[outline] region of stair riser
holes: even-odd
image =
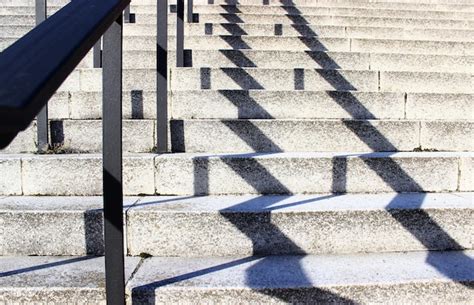
[[[24,212],[0,211],[0,221],[3,227],[3,231],[5,235],[4,242],[0,247],[0,255],[4,256],[35,255],[104,255],[103,227],[103,219],[100,205],[98,205],[96,211],[92,210],[88,211],[28,211]]]
[[[201,50],[194,50],[185,52],[185,67],[208,67],[212,68],[229,67],[287,68],[306,68],[360,70],[412,71],[417,72],[451,72],[470,73],[474,64],[474,56],[421,55],[415,54],[374,54],[351,52],[329,52],[307,51],[303,52],[291,51],[266,51],[232,50],[211,51]],[[124,68],[135,69],[156,68],[156,53],[152,51],[127,51],[124,55]],[[168,51],[169,67],[175,67],[176,51]]]
[[[437,120],[474,120],[474,112],[471,95],[417,94],[408,93],[405,100],[403,93],[373,92],[329,92],[287,91],[266,92],[262,91],[175,91],[172,95],[172,108],[173,118],[198,118],[245,118],[267,119],[310,118],[332,119],[347,118],[366,119],[377,118]],[[193,107],[195,100],[199,101],[199,107]]]
[[[413,29],[405,30],[401,28],[387,27],[359,27],[299,25],[281,25],[281,31],[277,28],[278,36],[286,37],[313,37],[350,38],[381,39],[414,40],[447,41],[472,42],[472,35],[474,35],[474,31],[466,30],[424,29]],[[185,25],[185,35],[193,36],[201,36],[210,34],[219,35],[252,36],[275,36],[275,25],[265,24],[244,24],[238,25],[227,24],[223,25],[219,24],[213,24],[212,27],[197,23]],[[5,47],[9,45],[32,29],[32,26],[27,26],[20,25],[8,27],[2,26],[2,30],[0,34],[0,43]],[[136,39],[135,36],[145,36],[149,40],[154,38],[156,34],[155,26],[141,25],[134,24],[124,28],[125,41]],[[169,29],[170,35],[174,35],[176,31],[172,24]],[[170,47],[174,47],[174,40],[170,39]],[[190,40],[189,36],[186,41]]]
[[[156,157],[156,174],[154,168],[153,155],[143,155],[139,157],[124,157],[124,164],[125,195],[152,194],[156,193],[165,195],[212,194],[266,194],[349,192],[359,193],[368,192],[405,192],[426,191],[430,192],[453,191],[472,191],[472,166],[470,157],[383,157],[355,158],[305,157],[257,158],[247,157],[199,158],[189,159],[185,156],[176,156],[172,158]],[[91,155],[72,158],[59,156],[31,157],[8,156],[0,162],[1,173],[5,173],[0,181],[2,195],[100,195],[102,190],[101,160],[99,156]],[[45,168],[49,168],[47,178],[43,175]]]
[[[1,195],[54,195],[65,196],[69,195],[86,196],[100,195],[102,191],[102,163],[100,155],[76,155],[72,158],[68,155],[44,156],[33,156],[7,155],[0,160],[1,173],[5,173],[0,180]],[[154,179],[154,155],[143,154],[137,157],[129,156],[124,157],[124,181],[128,181],[124,184],[124,194],[128,195],[149,194],[155,194]]]
[[[365,38],[388,39],[412,39],[442,41],[472,41],[473,31],[469,30],[416,28],[406,29],[394,27],[371,27],[324,26],[308,25],[282,25],[276,26],[273,24],[210,24],[206,25],[201,23],[186,24],[185,25],[185,35],[194,35],[199,36],[212,34],[215,35],[228,35],[273,36],[277,34],[280,36],[315,36],[339,38]],[[152,36],[156,35],[156,30],[154,25],[148,25],[132,24],[124,28],[124,34],[130,36]],[[171,35],[175,34],[176,30],[174,26],[170,26],[168,30]]]
[[[187,257],[253,255],[335,254],[365,252],[386,252],[467,249],[472,249],[473,238],[470,233],[474,228],[474,211],[470,207],[470,194],[457,193],[453,195],[441,194],[331,195],[303,196],[229,196],[183,198],[171,197],[147,197],[139,199],[124,198],[124,230],[127,234],[126,253],[135,257],[145,253],[156,256]],[[0,256],[22,255],[104,255],[102,197],[11,197],[0,199],[0,221],[4,226],[5,241],[0,247]]]
[[[417,157],[395,158],[324,158],[301,158],[296,156],[292,158],[263,158],[255,159],[251,157],[231,158],[199,158],[189,159],[185,157],[179,157],[175,159],[157,158],[157,193],[166,195],[213,194],[242,194],[246,193],[259,194],[317,193],[340,192],[368,193],[380,192],[411,192],[426,191],[430,192],[451,191],[457,190],[459,182],[461,189],[468,189],[472,187],[466,178],[458,178],[471,175],[470,158],[462,161],[457,158],[427,158]]]
[[[223,49],[254,50],[321,51],[346,52],[398,53],[419,54],[466,55],[474,55],[474,42],[448,41],[426,41],[406,40],[372,39],[324,38],[277,37],[263,36],[258,37],[246,36],[239,37],[233,36],[190,36],[185,39],[185,49],[209,50]],[[152,38],[144,36],[134,36],[124,40],[124,50],[152,51],[156,50],[156,44]],[[176,50],[176,45],[174,37],[168,40],[169,50]]]
[[[207,118],[230,119],[244,118],[265,119],[273,118],[280,119],[304,118],[337,119],[403,119],[426,120],[474,120],[472,94],[442,94],[408,93],[405,102],[404,93],[374,92],[352,92],[284,91],[267,92],[263,91],[219,91],[199,90],[197,91],[174,91],[170,98],[172,114],[171,118],[185,119],[194,118]],[[102,92],[60,92],[55,94],[49,104],[49,111],[50,119],[101,119]],[[137,92],[123,91],[123,119],[156,119],[156,92],[150,91]],[[195,100],[199,100],[200,107],[193,107]]]
[[[102,152],[102,120],[62,120],[50,122],[50,134],[51,144],[55,151],[61,151],[71,153],[87,153]],[[133,153],[146,153],[151,152],[156,144],[156,141],[154,137],[155,125],[154,121],[146,120],[124,120],[122,129],[123,135],[123,151]],[[33,124],[31,127],[24,131],[4,150],[0,151],[0,153],[33,153],[37,151],[36,144],[37,134],[36,124]]]
[[[403,303],[437,303],[450,303],[455,299],[461,303],[471,299],[472,295],[468,287],[471,283],[463,284],[451,282],[433,282],[427,283],[405,283],[392,286],[369,284],[361,287],[357,286],[346,286],[326,288],[293,288],[271,289],[258,288],[252,289],[232,289],[226,288],[216,289],[209,293],[207,289],[200,289],[188,290],[184,288],[176,289],[160,289],[155,292],[144,287],[136,290],[134,300],[140,304],[150,304],[177,303],[185,305],[192,305],[198,300],[203,303],[231,304],[237,300],[242,304],[251,304],[255,303],[266,304],[278,304],[297,303],[305,304],[314,303],[349,303],[354,302],[358,304],[373,303],[388,303],[392,302]],[[440,294],[439,291],[449,291],[449,294]]]
[[[148,253],[155,256],[210,256],[307,254],[373,252],[387,252],[454,249],[459,246],[471,249],[473,240],[469,233],[474,230],[473,218],[474,214],[472,210],[445,209],[436,211],[426,210],[356,211],[291,213],[250,213],[226,212],[208,213],[150,212],[130,212],[128,233],[130,255]],[[427,223],[427,218],[436,223],[457,242],[457,246],[452,240],[443,240],[434,225]],[[414,232],[408,232],[406,227],[413,228]]]
[[[301,15],[309,16],[316,15],[322,16],[326,15],[341,16],[385,17],[408,18],[435,19],[449,19],[453,20],[460,19],[472,20],[474,16],[474,13],[464,12],[416,11],[404,10],[365,9],[363,8],[339,8],[305,7],[287,7],[265,6],[244,7],[222,6],[198,6],[194,8],[194,13],[201,14],[251,14],[270,15],[274,14]]]
[[[340,90],[363,91],[425,92],[440,93],[471,93],[473,88],[470,74],[432,73],[414,72],[391,72],[336,70],[326,70],[294,69],[276,70],[231,68],[211,69],[205,68],[199,69],[183,68],[177,73],[172,71],[171,88],[175,90],[188,90],[211,89],[215,90],[230,89],[281,90]]]
[[[271,118],[282,119],[295,119],[299,118],[310,119],[403,119],[426,120],[474,120],[472,99],[472,95],[466,94],[438,94],[408,93],[405,102],[404,93],[374,92],[355,92],[279,91],[272,92],[256,91],[217,91],[200,90],[196,91],[174,91],[170,98],[172,114],[171,118],[186,119],[195,118],[242,119],[267,119]],[[101,107],[102,99],[102,92],[60,92],[55,94],[49,104],[49,111],[50,119],[100,119],[102,115]],[[151,91],[137,92],[124,91],[123,96],[123,119],[156,119],[156,92]],[[196,100],[200,102],[200,107],[193,107]]]
[[[421,11],[405,9],[401,10],[372,8],[356,8],[352,7],[348,8],[341,7],[337,8],[321,7],[300,7],[252,6],[198,6],[194,6],[193,13],[198,14],[219,14],[232,13],[255,14],[260,14],[264,15],[275,14],[306,15],[329,15],[379,17],[391,17],[395,16],[399,18],[447,19],[455,20],[458,19],[473,19],[474,14],[469,12],[461,12],[457,11],[453,12],[443,11]],[[33,6],[12,6],[8,7],[0,7],[0,15],[34,15],[35,11]],[[156,6],[134,6],[131,12],[138,14],[148,13],[156,11]],[[48,6],[48,13],[53,14],[61,8],[54,6]]]
[[[466,122],[368,121],[320,121],[294,120],[290,121],[256,120],[232,121],[198,120],[175,120],[171,122],[172,145],[174,152],[254,152],[337,151],[341,152],[348,151],[368,152],[377,151],[412,151],[417,148],[432,149],[442,151],[465,151],[474,150],[474,144],[470,139],[474,138],[474,123]],[[208,140],[202,142],[203,137]]]
[[[350,16],[315,16],[307,15],[303,16],[291,15],[269,15],[247,14],[243,15],[231,14],[199,14],[199,23],[240,23],[263,24],[304,24],[327,25],[367,26],[393,26],[398,27],[409,26],[413,26],[431,28],[458,29],[472,29],[474,26],[474,21],[468,20],[432,19],[406,18],[370,17]],[[152,24],[156,23],[156,16],[151,14],[136,14],[136,24]],[[169,22],[174,23],[177,21],[173,18],[169,18]]]
[[[397,5],[395,6],[405,5],[401,7],[420,7],[418,6],[441,7],[448,6],[450,9],[454,7],[464,7],[466,6],[472,8],[472,3],[468,0],[455,0],[451,1],[441,0],[425,0],[421,1],[417,0],[399,0],[395,1],[379,0],[375,2],[367,0],[362,1],[344,0],[333,1],[327,0],[268,0],[269,5],[286,5],[307,6],[332,5],[336,6],[347,5],[353,5],[388,6]],[[194,4],[199,5],[212,4],[221,5],[232,4],[255,5],[262,5],[262,0],[195,0]],[[140,0],[136,3],[147,4],[152,4],[154,0]]]
[[[340,0],[336,1],[324,0],[269,0],[267,5],[274,5],[279,6],[283,5],[292,6],[294,5],[302,7],[308,6],[341,7],[351,6],[358,7],[370,7],[410,9],[432,10],[472,10],[474,7],[469,0],[455,0],[451,1],[441,0],[425,0],[421,1],[407,0],[397,0],[396,2],[388,1],[379,1],[375,2],[364,0],[366,1]],[[233,5],[237,4],[246,5],[262,5],[262,0],[195,0],[193,5],[206,5],[210,4],[221,5]],[[35,6],[34,0],[2,0],[0,3],[4,6]],[[152,0],[134,0],[132,6],[137,5],[156,5],[156,1]],[[70,0],[49,0],[48,4],[52,6],[62,6],[68,3]],[[170,0],[169,4],[176,4],[176,1]]]

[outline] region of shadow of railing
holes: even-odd
[[[396,220],[422,244],[428,250],[437,248],[432,246],[443,244],[445,250],[461,250],[465,248],[454,240],[428,213],[420,209],[415,214],[409,213],[403,213],[391,208],[397,200],[397,195],[386,207],[391,216]],[[423,193],[423,187],[418,183],[397,163],[392,159],[387,159],[381,162],[377,159],[363,158],[364,163],[372,170],[388,185],[396,192],[403,191],[398,187],[401,185],[410,185],[410,189],[414,192],[419,192]],[[397,151],[396,147],[387,139],[373,126],[366,126],[369,130],[356,128],[348,121],[343,121],[346,127],[350,130],[370,148],[376,150],[377,148],[374,143],[367,141],[364,135],[368,132],[372,134],[376,134],[378,139],[383,140],[383,146],[390,147],[392,151]],[[293,24],[293,28],[301,34],[309,34],[314,37],[319,36],[306,24],[310,24],[304,18],[300,11],[292,10],[293,15],[297,11],[297,16],[288,14],[287,17],[295,23],[303,23],[298,27]],[[442,261],[432,259],[430,253],[428,253],[427,262],[437,269],[438,271],[455,280],[448,268],[444,268]],[[473,268],[474,264],[474,260],[462,253],[458,253],[467,268]],[[364,112],[370,114],[368,118],[375,118],[352,93],[351,101],[356,104],[359,109],[364,109]],[[353,107],[347,107],[348,104],[338,104],[342,107],[351,115]],[[416,207],[421,208],[425,196],[420,196]],[[427,226],[423,231],[413,226],[414,223]],[[340,75],[339,82],[345,82],[347,86],[350,86],[350,82]],[[335,87],[334,78],[326,78],[326,81]],[[311,57],[315,62],[322,66],[317,57]],[[332,62],[337,65],[328,55],[324,60]],[[299,38],[305,44],[305,39]],[[333,99],[337,104],[339,99]],[[433,234],[426,234],[427,230]],[[320,75],[325,78],[325,73]],[[433,236],[437,237],[433,241]]]
[[[228,263],[199,270],[135,288],[131,294],[138,296],[143,289],[154,292],[157,288],[257,260],[246,271],[246,285],[255,291],[286,302],[296,302],[291,294],[283,290],[271,289],[255,289],[261,286],[262,273],[267,272],[272,262],[264,255],[275,254],[297,254],[284,268],[291,273],[298,287],[311,287],[313,295],[319,294],[326,301],[341,304],[355,304],[354,301],[325,290],[314,288],[301,263],[301,259],[307,253],[271,222],[272,211],[289,205],[278,205],[286,196],[270,196],[263,203],[259,203],[260,213],[252,218],[243,219],[233,210],[247,210],[252,208],[260,197],[256,197],[219,211],[221,215],[247,237],[252,242],[253,256],[236,260]],[[393,159],[368,158],[361,155],[362,161],[396,192],[407,190],[421,193],[416,202],[416,211],[405,212],[397,208],[401,197],[396,195],[386,207],[387,211],[428,250],[460,250],[465,249],[458,243],[426,212],[420,209],[425,198],[422,186],[416,181]],[[376,119],[377,117],[366,108],[351,91],[358,90],[337,69],[342,68],[326,53],[315,53],[307,50],[308,57],[324,69],[334,69],[333,74],[319,73],[336,90],[345,90],[327,92],[334,102],[347,111],[354,119]],[[291,190],[282,183],[255,159],[248,158],[243,163],[233,162],[232,158],[223,157],[219,161],[224,163],[257,192],[263,195],[271,193],[292,194]],[[239,49],[252,50],[241,38],[223,38],[233,50],[219,51],[240,69],[220,69],[245,90],[252,89],[262,90],[266,89],[246,71],[242,67],[259,67]],[[260,155],[282,152],[281,148],[261,130],[250,122],[251,126],[244,134],[238,125],[223,122],[226,126],[242,139],[252,150],[258,151]],[[310,199],[291,203],[291,206],[315,203],[313,202],[337,196],[347,190],[347,166],[349,155],[339,155],[332,160],[332,194],[314,199]],[[383,147],[388,151],[397,151],[397,147],[372,125],[368,124],[362,129],[347,120],[342,123],[371,149],[376,151]],[[272,115],[257,103],[247,91],[237,93],[232,90],[219,90],[220,94],[238,108],[238,118],[252,118],[251,107],[256,107],[263,118],[272,119]],[[316,37],[320,36],[312,30],[307,21],[295,6],[287,15],[293,23],[293,28],[301,35],[300,40],[310,50],[328,50]],[[211,193],[209,182],[211,156],[194,157],[194,195],[207,195]],[[470,284],[457,280],[457,275],[439,257],[428,252],[426,261],[442,274],[470,288]],[[221,15],[231,23],[237,23],[227,27],[231,33],[247,33],[237,25],[244,23],[241,18],[227,14]],[[463,253],[458,252],[459,260],[469,270],[474,269],[474,261]],[[211,78],[209,74],[201,73],[205,78],[203,89],[211,89]],[[270,281],[277,282],[282,279],[280,274],[268,274]],[[260,223],[265,225],[267,233],[263,235],[256,229]],[[301,75],[303,86],[295,84],[295,89],[304,91],[304,69]],[[377,141],[371,141],[367,134],[376,135]],[[232,9],[229,13],[239,13],[238,9]],[[184,144],[184,130],[182,130],[181,139]]]
[[[69,264],[72,264],[87,260],[93,259],[97,257],[91,256],[83,256],[85,257],[68,258],[70,259],[66,258],[63,260],[57,261],[55,262],[38,265],[27,267],[21,269],[17,269],[3,272],[0,273],[0,278],[5,277],[18,275],[22,274],[41,270]]]

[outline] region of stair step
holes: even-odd
[[[211,34],[215,35],[256,36],[306,36],[311,37],[315,36],[339,38],[362,38],[385,39],[397,39],[401,40],[406,39],[422,40],[445,41],[472,41],[472,38],[474,30],[450,29],[444,29],[416,28],[373,26],[317,25],[305,24],[307,25],[273,24],[257,24],[211,23],[185,23],[184,27],[186,35],[207,35]],[[124,28],[124,36],[156,36],[156,27],[152,25],[133,23],[135,24],[127,24]],[[176,31],[175,27],[171,25],[168,29],[170,34],[174,34]]]
[[[351,70],[289,69],[234,68],[174,68],[171,73],[171,90],[192,90],[207,89],[220,90],[224,89],[287,90],[323,90],[368,91],[422,92],[441,93],[473,93],[472,74],[452,73],[420,72],[398,72]],[[151,89],[144,85],[145,89]]]
[[[304,120],[197,120],[171,120],[171,139],[173,152],[267,152],[356,151],[361,152],[384,151],[412,151],[419,147],[426,149],[440,151],[474,151],[474,141],[469,140],[474,138],[474,121],[467,122],[457,121],[428,121],[394,120]],[[206,141],[201,140],[206,137]]]
[[[190,36],[186,38],[184,47],[187,49],[204,50],[229,49],[240,50],[271,50],[304,51],[344,51],[380,53],[434,54],[451,55],[474,55],[474,42],[468,41],[438,41],[416,40],[374,39],[356,38],[352,39],[346,38],[318,37],[291,37],[269,36],[209,36]],[[143,51],[147,50],[156,51],[156,44],[154,40],[146,36],[133,36],[124,40],[124,50],[139,50]],[[174,50],[176,45],[174,37],[170,37],[168,41],[169,45],[169,49]]]
[[[310,153],[236,154],[193,154],[187,153],[158,155],[148,154],[124,155],[124,191],[126,195],[151,194],[174,195],[205,194],[284,194],[346,192],[352,193],[377,192],[419,192],[472,191],[472,153],[452,152],[410,152],[388,153]],[[96,154],[30,155],[16,155],[0,154],[0,171],[5,174],[0,178],[0,195],[35,195],[86,196],[101,195],[102,178],[101,155]],[[44,175],[46,167],[49,175]]]
[[[199,23],[240,23],[269,24],[304,24],[327,25],[367,26],[383,26],[408,27],[412,26],[432,28],[459,29],[474,29],[474,21],[470,20],[450,19],[433,19],[411,18],[379,17],[347,16],[319,15],[321,16],[311,15],[282,15],[278,14],[274,15],[246,14],[199,14]],[[153,13],[150,14],[136,14],[136,23],[141,24],[156,24],[156,15]],[[175,23],[175,18],[170,18],[168,22]]]
[[[215,35],[254,36],[275,36],[277,31],[278,36],[291,37],[298,37],[302,36],[311,37],[317,36],[322,37],[345,38],[386,39],[409,40],[452,41],[473,41],[474,30],[446,29],[413,28],[393,27],[335,26],[299,25],[280,25],[276,26],[273,24],[242,24],[222,23],[218,24],[186,23],[185,28],[186,35],[202,36],[211,33]],[[124,30],[125,40],[130,36],[139,36],[156,37],[156,28],[154,25],[134,24],[125,24]],[[31,25],[0,25],[0,35],[1,39],[17,39],[24,35],[34,27]],[[175,32],[175,27],[170,25],[169,32],[172,36]]]
[[[473,12],[428,10],[414,10],[407,8],[390,9],[384,8],[339,7],[311,7],[279,6],[271,6],[255,5],[251,6],[221,5],[195,5],[192,12],[196,14],[224,13],[261,14],[261,15],[278,14],[303,15],[328,15],[357,16],[415,18],[452,19],[465,19],[469,20],[474,18]],[[0,8],[0,15],[35,15],[35,6],[4,6]],[[148,13],[156,11],[156,5],[151,6],[141,5],[132,6],[131,12],[140,14],[144,13]],[[48,13],[53,14],[63,6],[48,6]]]
[[[0,199],[0,221],[3,227],[3,241],[0,247],[0,255],[4,256],[39,255],[103,255],[104,251],[103,228],[103,197],[51,197],[39,196],[35,197],[27,196],[11,196]],[[124,207],[131,206],[137,199],[124,198]]]
[[[193,13],[200,14],[249,14],[272,15],[286,14],[287,15],[303,15],[308,16],[317,15],[322,16],[326,15],[343,16],[383,17],[410,18],[435,19],[453,19],[451,20],[461,19],[472,20],[474,17],[474,12],[439,11],[400,9],[361,8],[349,7],[306,7],[284,6],[270,6],[258,5],[254,6],[214,5],[198,5],[193,8]],[[148,11],[137,9],[134,11],[143,13]]]
[[[104,257],[82,256],[15,256],[13,257],[0,257],[0,302],[7,304],[26,304],[30,303],[42,304],[68,304],[72,302],[78,304],[84,303],[93,304],[105,304],[105,280]],[[130,279],[133,271],[137,268],[140,258],[134,257],[127,257],[125,261],[125,279]]]
[[[210,90],[173,91],[170,98],[172,118],[181,119],[201,118],[244,119],[268,119],[272,118],[283,119],[305,118],[310,119],[403,119],[426,120],[474,120],[473,99],[472,94],[443,94],[421,93],[320,91],[292,90],[288,91],[240,90],[222,90],[218,91]],[[62,91],[55,94],[49,103],[49,109],[50,119],[56,120],[65,119],[98,119],[102,118],[101,106],[102,102],[102,92],[74,92]],[[156,91],[132,91],[123,91],[123,119],[156,119]],[[193,107],[195,100],[199,101],[199,107]]]
[[[0,178],[0,195],[44,195],[67,196],[93,196],[102,194],[102,154],[48,154],[44,155],[22,154],[0,154],[0,170],[3,174]],[[124,195],[155,194],[154,169],[154,154],[128,154],[123,157],[124,189]]]
[[[185,67],[209,67],[213,68],[228,67],[288,68],[309,68],[355,70],[415,71],[420,72],[452,72],[471,73],[474,65],[474,56],[446,55],[402,54],[380,53],[344,52],[300,51],[260,50],[188,50],[185,54]],[[124,68],[156,68],[156,51],[145,51],[132,50],[124,52]],[[169,65],[174,66],[176,51],[169,51]]]
[[[371,0],[340,0],[336,1],[330,0],[269,0],[267,5],[278,5],[299,6],[318,6],[322,5],[327,6],[356,5],[385,6],[390,6],[394,5],[404,7],[423,7],[424,10],[428,7],[449,7],[450,10],[454,7],[459,8],[473,8],[472,2],[468,0],[452,0],[450,1],[444,0],[379,0],[375,1]],[[221,5],[230,5],[234,4],[247,5],[262,5],[262,0],[195,0],[194,5],[204,5],[208,4]],[[152,0],[137,0],[136,3],[143,4],[151,4],[155,2]]]
[[[156,256],[209,256],[305,254],[409,251],[422,250],[471,249],[473,245],[474,227],[474,210],[471,193],[437,194],[379,194],[343,195],[329,194],[319,195],[271,196],[161,197],[144,197],[127,211],[129,251],[131,255],[146,253]]]
[[[320,118],[333,119],[348,118],[361,119],[400,119],[445,120],[474,120],[474,113],[472,101],[473,96],[469,94],[443,94],[407,93],[405,105],[405,94],[390,92],[299,91],[225,90],[218,91],[210,90],[197,90],[195,91],[174,91],[171,96],[172,104],[172,117],[177,119],[210,118],[247,119],[251,118],[262,119]],[[195,101],[199,101],[199,107],[193,107]]]
[[[127,298],[137,304],[167,303],[194,304],[197,300],[201,303],[306,303],[317,302],[356,303],[393,303],[468,303],[474,297],[472,287],[474,275],[472,264],[474,254],[470,251],[421,251],[408,253],[388,253],[329,255],[246,257],[216,257],[196,258],[156,257],[145,259],[126,257]],[[31,257],[0,257],[0,285],[2,292],[0,301],[8,303],[20,303],[35,300],[50,302],[68,303],[72,300],[85,300],[89,303],[105,303],[104,261],[102,257],[73,256],[69,257]]]
[[[471,163],[472,153],[401,152],[397,153],[319,153],[309,152],[303,153],[204,154],[189,153],[162,155],[156,157],[156,169],[157,193],[162,195],[245,194],[288,194],[342,192],[356,193],[397,192],[416,192],[469,191],[472,187],[470,179],[472,174]]]
[[[208,256],[304,254],[372,252],[461,249],[471,249],[474,226],[474,209],[472,205],[472,193],[434,194],[413,193],[409,194],[355,194],[339,195],[335,194],[278,196],[224,196],[190,197],[168,196],[133,198],[124,198],[124,229],[127,233],[126,250],[131,255],[150,254],[160,256]],[[0,199],[0,220],[3,224],[5,241],[0,247],[0,255],[103,255],[103,197],[52,197],[12,196]]]
[[[54,120],[50,122],[50,141],[55,151],[80,153],[95,152],[102,152],[102,120]],[[156,144],[156,140],[154,136],[154,132],[156,128],[154,120],[123,120],[123,125],[122,129],[123,135],[123,152],[140,153],[151,152]],[[34,123],[24,131],[5,149],[0,151],[0,153],[33,153],[37,151],[36,145],[37,131],[36,124]]]
[[[128,288],[132,300],[138,304],[158,304],[171,303],[188,304],[201,303],[232,304],[236,303],[245,304],[289,304],[333,303],[338,304],[397,303],[403,304],[412,303],[426,304],[431,303],[469,303],[474,297],[474,293],[471,288],[474,282],[473,253],[469,251],[464,252],[454,251],[452,252],[427,252],[372,254],[287,256],[212,258],[152,258],[145,260],[140,268],[129,283]]]

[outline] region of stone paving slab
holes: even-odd
[[[273,303],[312,303],[316,302],[345,304],[362,303],[409,303],[413,304],[446,303],[469,304],[474,297],[472,287],[474,279],[473,252],[415,252],[404,253],[298,256],[207,258],[153,258],[146,260],[129,284],[128,289],[134,304],[153,304],[166,303],[195,304],[196,300],[202,303],[238,304]]]
[[[269,255],[296,254],[377,252],[426,250],[469,249],[474,248],[474,205],[472,193],[434,194],[352,194],[340,195],[334,194],[279,196],[205,196],[201,197],[171,196],[144,197],[128,210],[128,246],[130,255],[146,253],[156,256],[190,256]]]
[[[105,304],[105,284],[104,261],[103,257],[65,256],[31,256],[25,257],[17,256],[15,257],[0,257],[0,302],[11,304]],[[140,258],[127,256],[125,269],[126,279],[130,279],[132,273],[138,265]]]

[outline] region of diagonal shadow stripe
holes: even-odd
[[[428,213],[420,209],[416,215],[410,214],[408,216],[391,209],[394,204],[397,200],[397,195],[387,207],[387,209],[393,218],[405,227],[405,229],[415,237],[429,250],[433,248],[433,241],[429,235],[415,227],[411,224],[416,223],[427,225],[427,229],[437,233],[438,238],[443,241],[447,249],[460,250],[464,248],[458,243],[437,223],[432,219]],[[411,177],[392,159],[382,162],[365,158],[362,160],[375,172],[395,191],[399,191],[398,186],[400,182],[412,184],[417,192],[423,192],[423,187],[420,185]],[[299,11],[300,16],[295,19],[295,16],[287,15],[292,21],[300,23],[299,27],[294,27],[300,34],[311,33],[312,36],[318,36],[309,26],[305,26],[300,24],[309,24]],[[426,261],[439,271],[454,280],[456,280],[448,268],[443,267],[443,263],[429,253]],[[379,132],[376,128],[372,126],[370,133],[378,134],[378,139],[384,139],[385,145],[390,146],[396,151],[395,146]],[[474,269],[474,260],[462,253],[459,254],[467,268]],[[357,135],[360,139],[364,141],[364,134],[359,130],[352,127],[349,121],[344,121],[346,127]],[[356,97],[352,94],[352,101],[357,104],[358,108],[364,109],[366,113],[370,113]],[[425,196],[421,196],[417,206],[421,208]],[[353,116],[351,112],[352,108],[339,104],[349,113]],[[370,148],[374,149],[373,143],[365,141]],[[333,79],[325,79],[334,86]],[[311,58],[318,63],[317,58]],[[336,103],[339,100],[333,99]],[[321,77],[326,77],[322,73]],[[344,79],[342,74],[340,78]],[[300,40],[305,43],[304,39]],[[325,59],[330,61],[330,58]],[[350,84],[347,80],[345,81]]]

